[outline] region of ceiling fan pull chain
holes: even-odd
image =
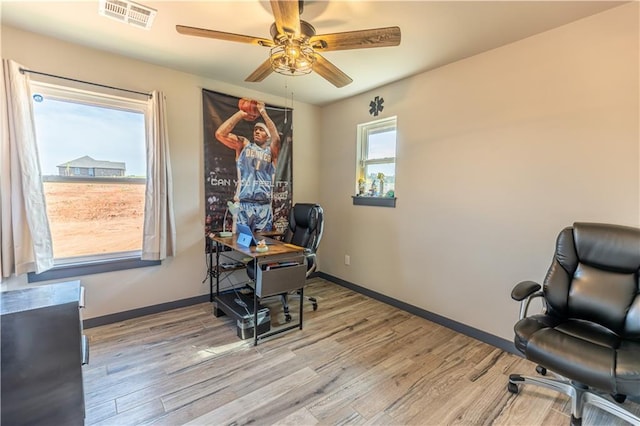
[[[285,79],[285,84],[284,109],[284,124],[287,124],[287,91],[288,89],[286,80]]]
[[[291,108],[289,109],[293,110],[293,106],[294,100],[293,95],[294,97],[293,91],[291,91]]]

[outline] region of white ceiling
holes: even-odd
[[[400,46],[392,47],[326,52],[323,56],[355,80],[344,88],[336,88],[315,73],[306,76],[288,77],[273,73],[260,83],[247,83],[243,80],[268,57],[269,48],[232,42],[181,35],[176,32],[175,25],[179,24],[259,37],[270,38],[269,27],[273,21],[269,2],[256,0],[218,1],[160,1],[138,0],[142,4],[158,10],[154,25],[150,30],[141,29],[98,15],[98,1],[16,1],[0,0],[0,12],[2,24],[141,60],[147,62],[280,96],[294,96],[296,101],[322,105],[516,41],[625,3],[620,1],[313,1],[306,1],[301,18],[311,23],[319,34],[392,26],[399,26],[403,34]]]

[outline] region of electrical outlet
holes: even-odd
[[[344,261],[345,265],[350,265],[350,256],[347,254],[345,254]]]

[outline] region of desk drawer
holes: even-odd
[[[301,264],[275,268],[277,269],[263,270],[259,267],[255,286],[255,290],[258,297],[265,297],[288,292],[304,287],[306,276],[306,265],[302,262]]]

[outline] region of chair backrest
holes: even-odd
[[[559,235],[556,242],[556,250],[553,261],[544,281],[544,292],[550,314],[558,317],[578,319],[593,322],[605,327],[622,337],[640,339],[640,290],[639,286],[640,264],[640,229],[616,225],[591,223],[574,223],[572,227],[565,228]]]
[[[284,242],[294,244],[305,248],[308,252],[315,253],[319,246],[323,231],[323,224],[324,220],[322,207],[317,204],[307,203],[296,203],[291,210],[289,216],[289,223],[283,238]]]

